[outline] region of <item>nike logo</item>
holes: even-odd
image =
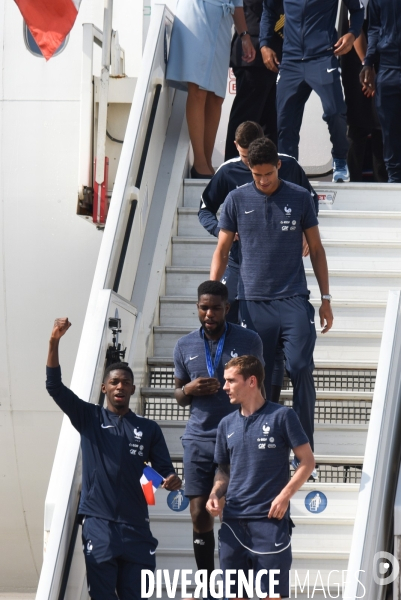
[[[233,435],[234,435],[235,432],[234,432],[230,434],[226,437],[229,438]]]
[[[337,70],[337,68],[330,68],[332,69],[327,69],[328,74],[329,73],[335,70]]]
[[[315,324],[315,321],[313,320],[310,321],[311,324]]]
[[[245,214],[249,214],[255,211],[253,210],[249,211],[245,211]]]
[[[283,543],[278,543],[280,544],[275,543],[276,548],[277,547],[281,545],[283,545]]]
[[[193,360],[197,358],[199,355],[195,355],[197,356],[191,357],[190,356],[189,360]]]
[[[107,425],[107,426],[103,424],[101,424],[101,427],[105,429],[109,428],[113,428],[116,426],[111,425]]]
[[[154,555],[156,551],[157,550],[151,551],[150,549],[149,553],[150,551],[150,555]]]

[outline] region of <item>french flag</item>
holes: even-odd
[[[77,16],[81,0],[15,0],[18,7],[35,41],[39,47],[45,59],[49,60],[64,40],[72,28]]]
[[[145,465],[143,472],[143,474],[140,479],[144,495],[148,505],[155,505],[155,493],[157,489],[163,481],[165,479],[159,474],[151,467]]]

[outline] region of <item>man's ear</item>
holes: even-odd
[[[131,397],[135,392],[136,386],[133,384],[132,386]]]
[[[250,387],[257,387],[257,381],[256,376],[252,375],[250,377]]]
[[[229,302],[226,302],[225,315],[227,315],[230,309],[230,305],[231,306]]]
[[[105,394],[106,394],[106,390],[105,383],[102,383],[101,388],[102,393]]]
[[[279,170],[281,168],[282,164],[281,160],[279,158],[277,165],[277,169]]]

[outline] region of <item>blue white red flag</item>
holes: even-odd
[[[39,47],[45,59],[49,60],[60,46],[72,28],[77,16],[81,0],[15,0],[18,7],[36,43]]]
[[[165,479],[151,467],[145,465],[143,472],[143,474],[140,479],[144,495],[148,505],[155,505],[155,493],[157,489]]]

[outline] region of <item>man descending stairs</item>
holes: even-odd
[[[388,290],[401,286],[401,213],[398,200],[401,192],[398,186],[345,184],[332,189],[322,184],[313,185],[321,198],[319,219],[322,238],[328,260],[333,308],[335,319],[333,329],[325,336],[318,335],[314,356],[316,368],[314,374],[317,396],[315,415],[315,456],[320,468],[319,483],[306,483],[291,501],[291,514],[296,527],[293,534],[292,588],[297,587],[299,597],[303,585],[306,598],[309,571],[309,598],[315,585],[315,598],[323,597],[322,585],[334,595],[345,577],[350,546],[379,350]],[[178,209],[178,235],[172,238],[172,264],[166,267],[165,295],[160,297],[160,324],[154,328],[154,355],[149,360],[149,386],[141,391],[146,403],[146,415],[160,421],[172,456],[179,470],[182,466],[182,448],[180,440],[190,411],[179,407],[173,397],[173,348],[178,339],[197,327],[196,290],[199,284],[208,278],[211,257],[216,243],[199,224],[197,215],[203,183],[186,180],[184,195],[184,206]],[[159,489],[155,508],[151,508],[151,530],[159,542],[157,557],[157,569],[196,569],[192,548],[192,527],[188,508],[180,512],[171,511],[166,502],[166,493]],[[312,304],[316,307],[320,304],[320,294],[309,260],[304,260]],[[292,390],[287,380],[280,398],[291,405]]]

